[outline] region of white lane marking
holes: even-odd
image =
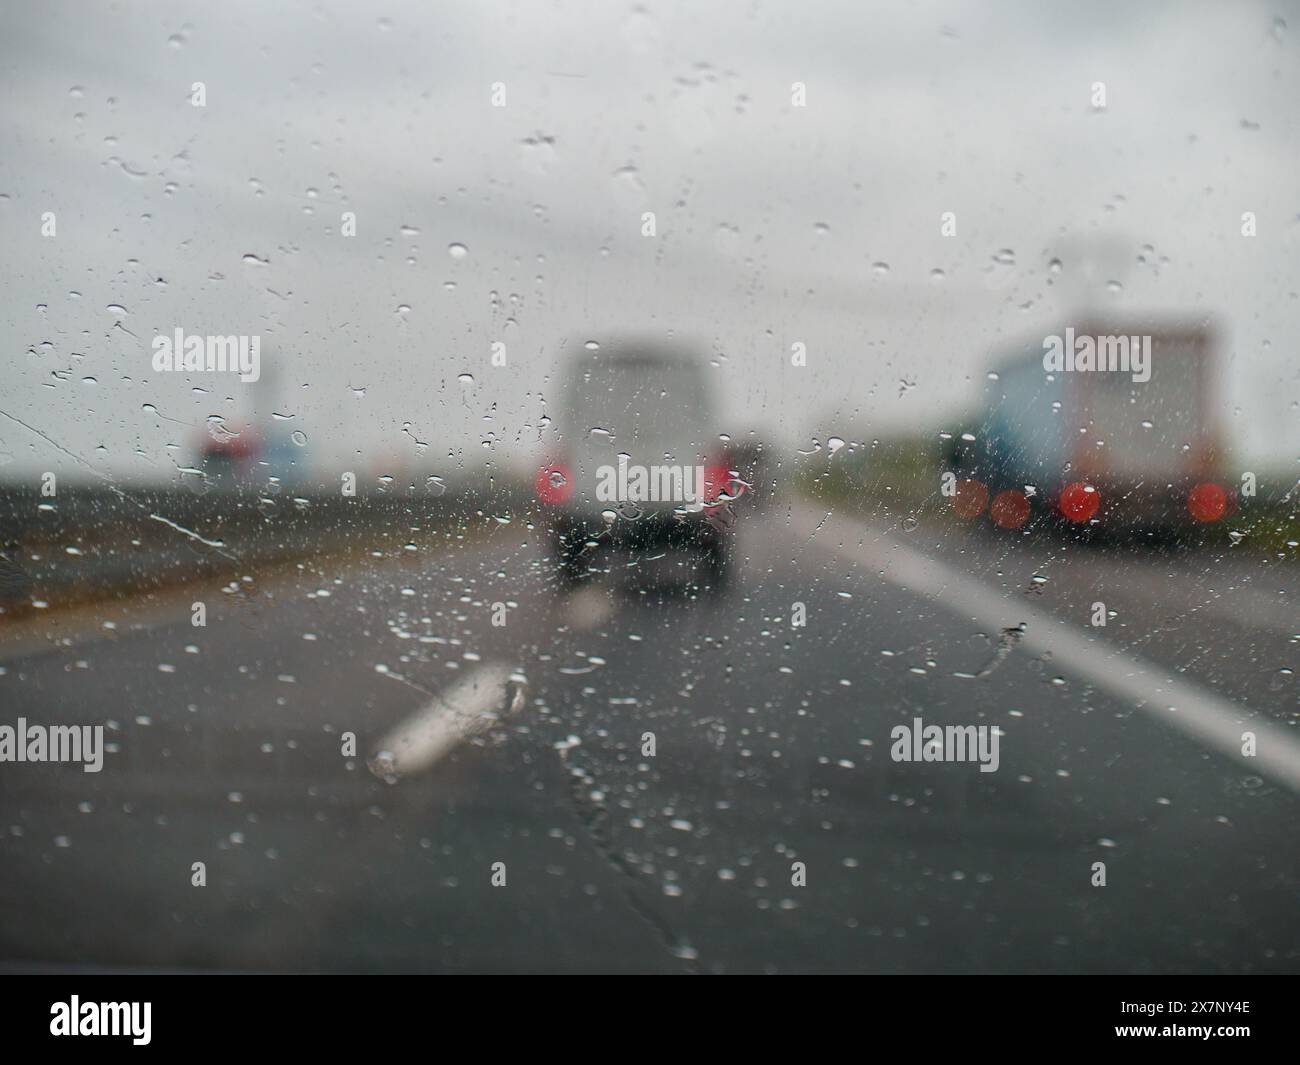
[[[1300,792],[1300,741],[1290,730],[1170,673],[1167,668],[1085,635],[1061,621],[853,519],[804,506],[792,508],[792,515],[809,541],[832,553],[849,555],[895,585],[934,600],[939,605],[998,630],[1026,623],[1019,644],[1040,654],[1048,652],[1065,669],[1137,707],[1168,726],[1182,732],[1217,753],[1225,755]],[[1242,732],[1256,734],[1257,755],[1242,755]],[[836,541],[839,535],[857,536],[857,543]],[[826,522],[833,516],[840,532]]]
[[[382,737],[375,746],[368,765],[375,775],[391,783],[432,766],[463,741],[481,733],[523,706],[523,685],[508,666],[500,663],[485,663],[453,684]]]

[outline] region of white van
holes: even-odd
[[[538,468],[534,488],[543,506],[562,584],[576,583],[613,550],[647,556],[684,548],[703,559],[705,583],[719,587],[725,577],[732,501],[742,490],[718,433],[705,358],[684,345],[656,339],[616,338],[582,343],[566,351],[561,363],[557,429],[560,446]]]

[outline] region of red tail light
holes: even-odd
[[[1100,507],[1100,494],[1094,486],[1074,481],[1063,489],[1058,500],[1058,509],[1069,520],[1078,523],[1086,522],[1094,517]]]
[[[539,467],[535,479],[535,492],[540,502],[549,505],[559,505],[569,502],[574,492],[573,474],[565,464],[557,462],[551,462]]]
[[[1025,524],[1029,517],[1031,508],[1028,498],[1023,492],[1016,490],[1004,490],[995,496],[989,508],[991,520],[1000,527],[1006,529],[1015,529]]]
[[[966,479],[957,483],[955,492],[952,498],[952,506],[958,516],[967,520],[978,517],[989,504],[989,490],[983,482],[973,479]]]
[[[743,493],[744,485],[736,475],[731,463],[731,455],[725,451],[706,462],[704,469],[704,479],[703,498],[705,503],[712,504],[722,500],[734,499]]]
[[[707,464],[704,469],[704,483],[703,496],[706,503],[717,503],[724,493],[730,495],[728,484],[730,477],[730,472],[727,466],[716,464]]]
[[[1227,512],[1229,503],[1228,493],[1221,486],[1211,483],[1201,483],[1192,488],[1188,495],[1187,508],[1195,520],[1202,522],[1212,522],[1220,520]]]

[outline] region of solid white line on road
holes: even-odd
[[[461,678],[385,735],[375,746],[368,765],[375,775],[391,783],[432,766],[463,741],[488,729],[523,706],[523,685],[508,666],[500,663],[485,663]]]
[[[1205,746],[1300,792],[1300,740],[1289,730],[1181,678],[1170,675],[1168,669],[1081,632],[1071,626],[858,521],[820,509],[802,506],[791,509],[797,532],[829,552],[853,558],[893,584],[934,600],[937,604],[997,631],[1025,624],[1019,645],[1039,654],[1048,653],[1067,670],[1140,709]],[[1242,755],[1243,732],[1255,733],[1257,755]]]

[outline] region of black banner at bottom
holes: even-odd
[[[535,1043],[543,1036],[574,1031],[573,1025],[595,1019],[600,1032],[621,1026],[664,1050],[665,1027],[698,1032],[700,1018],[733,1047],[751,1039],[770,1051],[773,1037],[806,1044],[810,1024],[842,1014],[824,990],[767,983],[755,1008],[752,983],[741,998],[725,997],[702,1013],[684,1007],[673,990],[592,996],[589,988],[551,984],[545,993],[449,987],[445,978],[414,976],[105,974],[22,974],[10,972],[0,1008],[7,1049],[151,1052],[285,1049],[369,1054],[429,1038],[438,1022],[458,1021],[457,1043],[474,1031],[487,1033],[498,1052],[503,1031]],[[868,1032],[919,1043],[927,1053],[944,1049],[1069,1050],[1130,1044],[1140,1053],[1205,1047],[1217,1051],[1293,1047],[1294,1008],[1287,985],[1274,979],[1238,977],[1041,977],[869,976],[835,993],[859,1004],[851,1012]]]

